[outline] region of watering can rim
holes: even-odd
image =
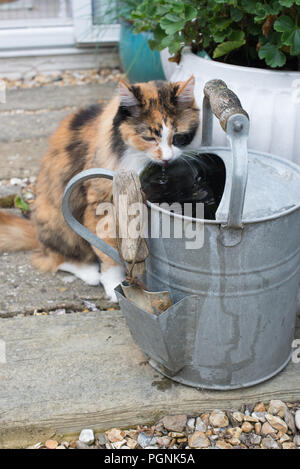
[[[198,218],[195,218],[171,212],[147,200],[146,203],[148,207],[154,210],[165,214],[171,217],[187,221],[194,222],[200,222],[204,224],[219,225],[223,225],[227,223],[227,220],[214,220]],[[244,226],[245,225],[263,222],[283,217],[299,209],[300,207],[300,199],[299,203],[283,211],[277,212],[271,215],[250,219],[242,220]],[[248,155],[254,155],[261,156],[277,161],[282,164],[292,169],[300,175],[300,166],[288,160],[286,160],[276,155],[270,153],[253,150],[248,150]],[[231,151],[229,147],[219,146],[201,146],[197,152],[198,153],[205,153],[209,152],[212,153],[220,151],[224,151],[229,152]]]

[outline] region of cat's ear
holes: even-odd
[[[179,87],[176,94],[178,104],[183,108],[186,108],[192,106],[195,98],[194,99],[194,94],[195,80],[194,76],[191,76],[187,81],[183,82],[179,82]]]
[[[137,106],[139,103],[137,99],[132,92],[131,88],[129,84],[122,80],[120,80],[119,83],[119,90],[120,104],[123,106],[128,107]]]

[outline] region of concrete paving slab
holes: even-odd
[[[105,104],[114,94],[116,87],[115,83],[110,82],[102,85],[97,84],[57,87],[59,86],[47,86],[31,89],[11,90],[7,91],[7,102],[0,105],[0,180],[15,177],[21,177],[36,176],[39,170],[41,159],[47,150],[49,137],[56,129],[61,121],[70,113],[78,108],[87,106],[100,100]]]
[[[61,272],[56,274],[48,273],[41,273],[31,266],[30,259],[30,253],[11,253],[0,255],[0,317],[4,318],[13,316],[17,314],[31,314],[35,311],[53,311],[57,309],[64,308],[68,310],[81,310],[86,308],[83,302],[84,299],[94,302],[100,310],[113,305],[105,299],[103,287],[97,287],[89,286],[69,274]]]
[[[200,390],[175,383],[163,377],[148,364],[140,350],[134,344],[120,311],[65,314],[61,316],[17,317],[0,320],[0,337],[3,351],[5,343],[5,363],[2,355],[0,366],[0,448],[25,446],[44,439],[54,434],[69,434],[87,427],[100,431],[117,426],[129,428],[138,424],[156,422],[162,415],[181,413],[192,415],[204,410],[237,408],[244,403],[253,403],[274,398],[289,401],[299,400],[300,379],[299,364],[290,363],[287,368],[274,378],[262,384],[246,389],[222,392]]]
[[[27,139],[19,141],[0,142],[0,179],[9,179],[13,177],[23,178],[33,176],[37,176],[39,170],[42,157],[46,153],[48,146],[49,136],[44,137],[40,137],[33,139]]]
[[[56,110],[62,109],[68,106],[87,106],[94,103],[98,100],[102,100],[107,101],[112,95],[116,89],[116,85],[113,81],[103,84],[92,84],[68,86],[45,85],[46,86],[27,89],[7,90],[6,97],[6,103],[0,105],[0,113],[3,112],[22,110],[32,111],[41,109]]]
[[[41,113],[25,115],[20,114],[12,116],[1,116],[1,141],[4,142],[18,141],[28,139],[33,139],[51,135],[56,129],[58,125],[66,116],[72,112],[75,108],[61,110],[57,110]]]
[[[79,49],[75,47],[73,48],[61,49],[58,54],[58,49],[48,49],[48,56],[46,50],[42,55],[38,55],[40,51],[35,49],[26,50],[26,56],[10,57],[8,51],[6,54],[2,51],[0,59],[0,78],[5,77],[13,79],[18,79],[33,73],[44,73],[62,70],[79,70],[95,68],[109,68],[120,67],[120,61],[118,52],[118,48],[115,44],[111,46],[103,46],[96,48],[85,48]]]

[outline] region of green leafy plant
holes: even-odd
[[[153,31],[154,37],[149,42],[152,49],[162,50],[167,47],[173,56],[173,60],[178,60],[183,46],[189,46],[194,53],[206,52],[213,59],[225,62],[243,65],[300,70],[300,0],[267,0],[259,2],[254,0],[142,0],[137,7],[131,11],[130,18],[134,23],[135,32],[148,31]]]
[[[14,204],[15,208],[19,208],[25,215],[29,210],[29,206],[25,200],[24,200],[22,196],[17,195],[14,200]]]

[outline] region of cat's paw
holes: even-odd
[[[114,289],[124,280],[125,276],[124,272],[123,267],[115,265],[117,266],[113,266],[109,267],[106,271],[101,272],[101,282],[105,290],[105,292],[109,300],[113,302],[118,302]]]
[[[87,284],[93,286],[98,286],[101,282],[101,274],[99,270],[99,264],[77,264],[69,262],[65,262],[59,266],[58,270],[65,271],[71,273],[82,280]]]
[[[83,268],[81,272],[80,273],[80,278],[87,284],[91,286],[96,286],[100,285],[101,281],[101,274],[99,270],[99,265],[97,264],[92,264]]]

